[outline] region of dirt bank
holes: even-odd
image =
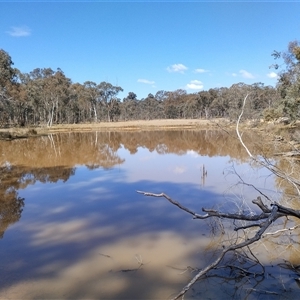
[[[54,125],[49,128],[45,126],[30,128],[20,128],[0,129],[0,139],[6,139],[8,140],[16,138],[25,138],[31,136],[55,133],[64,132],[70,132],[101,131],[128,131],[151,130],[182,129],[202,129],[216,127],[220,125],[224,126],[229,123],[229,122],[224,119],[206,120],[184,119],[180,120],[176,119],[176,120],[169,119],[167,120],[153,120],[145,121],[147,120],[119,122],[105,122],[82,124],[66,124]]]
[[[222,119],[217,120],[209,120],[187,119],[167,119],[165,120],[141,120],[137,121],[115,122],[103,122],[87,124],[73,124],[59,125],[55,125],[48,129],[46,129],[50,132],[73,131],[88,131],[117,130],[124,130],[128,131],[133,130],[154,130],[152,129],[160,130],[181,128],[192,129],[201,128],[205,128],[215,126],[220,123],[226,123],[226,120]]]
[[[10,140],[20,138],[26,138],[32,136],[37,136],[63,132],[75,132],[98,131],[130,131],[161,130],[184,129],[193,129],[197,130],[206,129],[224,129],[226,130],[235,129],[236,124],[226,119],[220,118],[218,119],[212,119],[208,120],[200,119],[174,119],[152,120],[127,121],[125,122],[105,122],[81,124],[66,124],[54,125],[49,128],[45,126],[25,128],[18,128],[0,129],[0,139]],[[273,135],[278,134],[283,126],[269,124],[267,123],[260,123],[247,121],[239,125],[241,129],[247,129],[258,130],[258,131]]]

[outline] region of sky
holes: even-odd
[[[300,38],[300,2],[257,1],[108,1],[4,1],[0,0],[0,48],[6,51],[11,57],[15,67],[26,74],[36,68],[60,68],[73,83],[91,81],[98,83],[105,81],[122,87],[124,91],[118,95],[122,100],[130,92],[134,92],[138,99],[145,98],[151,92],[154,96],[159,90],[172,91],[184,88],[189,94],[212,88],[227,87],[240,82],[251,84],[258,82],[275,86],[277,81],[276,70],[268,68],[275,62],[271,55],[274,50],[285,51],[289,42]]]

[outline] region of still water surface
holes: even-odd
[[[217,249],[221,248],[224,238],[219,227],[208,220],[194,220],[188,215],[162,198],[145,197],[135,192],[141,190],[156,193],[164,192],[200,214],[203,207],[235,212],[242,204],[245,212],[255,209],[250,201],[258,196],[256,191],[238,183],[240,179],[233,173],[234,169],[246,182],[254,184],[272,197],[279,197],[271,191],[277,188],[274,179],[264,170],[250,166],[245,152],[237,141],[220,131],[150,131],[144,132],[120,133],[116,132],[68,133],[0,143],[1,154],[0,255],[0,299],[167,299],[175,295],[196,274],[192,268],[202,268],[215,258]],[[198,284],[187,296],[202,299],[224,299],[224,292],[229,298],[242,299],[256,299],[257,294],[247,292],[254,282],[238,282],[215,278],[209,278]],[[258,289],[272,289],[287,298],[292,297],[296,287],[293,281],[285,277],[287,270],[276,268],[280,278],[265,278],[258,283]],[[270,251],[270,245],[264,244],[267,255],[261,257],[262,261],[271,266],[277,258],[277,252]],[[267,295],[266,299],[278,299],[282,296]]]

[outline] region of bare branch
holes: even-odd
[[[295,210],[281,205],[279,203],[275,202],[275,204],[278,208],[279,211],[284,214],[292,216],[299,218],[300,218],[300,212],[299,210]]]
[[[256,224],[251,224],[243,226],[238,227],[233,230],[237,231],[243,229],[247,229],[253,227],[261,227],[262,225],[263,224],[254,223]]]
[[[262,220],[268,218],[271,211],[267,213],[263,213],[255,215],[249,215],[234,213],[224,213],[211,209],[202,208],[202,211],[206,212],[208,214],[202,215],[198,214],[195,212],[187,208],[167,195],[163,193],[157,194],[141,191],[138,191],[136,192],[146,196],[157,197],[162,197],[168,200],[169,202],[183,210],[192,215],[194,219],[206,219],[210,217],[214,217],[232,219],[236,220],[255,221]],[[259,226],[261,225],[256,225]]]
[[[258,196],[257,199],[253,200],[252,199],[252,203],[253,203],[259,206],[260,209],[265,213],[270,213],[271,211],[262,201],[260,196]]]
[[[251,244],[259,240],[268,227],[278,218],[278,214],[277,213],[278,209],[277,206],[273,206],[272,211],[268,218],[258,232],[251,238],[241,243],[234,245],[232,245],[224,249],[220,255],[215,261],[205,268],[199,272],[194,277],[173,299],[173,300],[178,299],[186,293],[192,286],[194,283],[208,272],[216,267],[221,261],[227,252],[233,251],[242,248]]]
[[[138,193],[142,194],[146,196],[157,197],[163,197],[167,199],[170,202],[181,209],[194,216],[192,217],[194,218],[201,219],[205,219],[209,217],[210,217],[209,214],[204,215],[200,215],[183,206],[183,205],[176,201],[172,199],[167,195],[163,193],[157,194],[147,192],[139,191],[135,191]]]
[[[240,141],[242,145],[245,149],[250,157],[253,158],[253,156],[249,150],[244,143],[241,136],[239,132],[239,124],[241,119],[244,112],[244,108],[246,103],[247,97],[248,99],[249,94],[247,94],[243,101],[242,111],[241,112],[238,118],[236,126],[236,132]]]
[[[272,205],[272,209],[270,209],[264,204],[259,196],[255,200],[251,201],[258,206],[263,212],[261,214],[248,216],[249,215],[240,214],[222,213],[212,209],[208,209],[202,208],[202,210],[208,214],[204,215],[200,215],[192,211],[173,199],[167,195],[163,193],[159,194],[155,194],[147,192],[137,191],[137,192],[146,196],[157,197],[162,197],[166,199],[171,203],[190,214],[195,218],[205,219],[210,217],[214,217],[238,220],[250,221],[254,221],[265,220],[260,223],[251,224],[239,227],[235,229],[235,231],[252,227],[259,227],[259,229],[253,237],[245,240],[238,244],[234,244],[224,249],[216,260],[205,268],[199,271],[195,277],[182,289],[180,293],[176,295],[173,299],[177,299],[182,296],[190,289],[193,284],[203,276],[207,274],[210,270],[215,269],[222,260],[227,252],[234,251],[242,248],[247,247],[251,244],[259,240],[270,225],[277,219],[284,216],[294,216],[300,218],[300,212],[283,206],[275,202],[276,203]]]
[[[253,227],[258,227],[260,228],[253,237],[242,242],[238,244],[234,244],[224,249],[220,255],[215,261],[205,268],[198,272],[196,276],[184,287],[180,293],[172,299],[177,299],[185,294],[198,279],[205,275],[211,270],[215,268],[220,263],[227,252],[234,251],[241,248],[246,247],[255,242],[259,240],[263,234],[272,223],[277,219],[284,216],[288,215],[295,216],[300,218],[300,212],[295,210],[290,209],[280,205],[277,203],[273,204],[271,211],[262,201],[260,197],[252,201],[255,204],[264,212],[259,215],[249,216],[242,214],[238,214],[222,213],[215,210],[209,209],[201,209],[208,214],[202,216],[196,213],[185,207],[178,202],[173,200],[167,195],[163,193],[159,194],[148,193],[148,192],[137,191],[137,192],[146,196],[159,197],[163,197],[176,206],[192,215],[195,218],[206,219],[204,218],[214,217],[232,219],[237,220],[255,221],[265,219],[262,223],[251,224],[241,227],[234,229],[236,230],[248,228]]]
[[[294,226],[293,227],[281,229],[274,232],[270,232],[263,234],[266,235],[275,235],[283,232],[290,231],[294,230],[300,227],[300,224]]]
[[[269,217],[269,213],[262,213],[258,215],[248,215],[236,213],[222,213],[215,210],[202,208],[203,211],[208,213],[208,216],[206,217],[214,217],[231,219],[238,220],[252,221],[256,221],[268,218]]]
[[[234,170],[234,174],[240,179],[242,184],[251,187],[264,197],[271,202],[271,199],[265,194],[257,188],[252,184],[245,182],[239,174]]]

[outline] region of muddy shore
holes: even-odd
[[[217,119],[212,119],[208,120],[202,119],[174,119],[152,120],[125,121],[119,122],[104,122],[80,124],[61,124],[48,127],[46,125],[37,127],[9,128],[0,128],[0,139],[5,140],[9,140],[21,138],[66,132],[76,132],[99,131],[135,131],[158,130],[194,129],[195,130],[212,129],[235,130],[236,124],[235,122],[231,122],[226,119],[221,118]],[[274,125],[263,122],[264,123],[250,122],[248,121],[240,124],[240,129],[248,129],[257,130],[261,132],[271,132],[275,134],[282,128],[282,126]]]

